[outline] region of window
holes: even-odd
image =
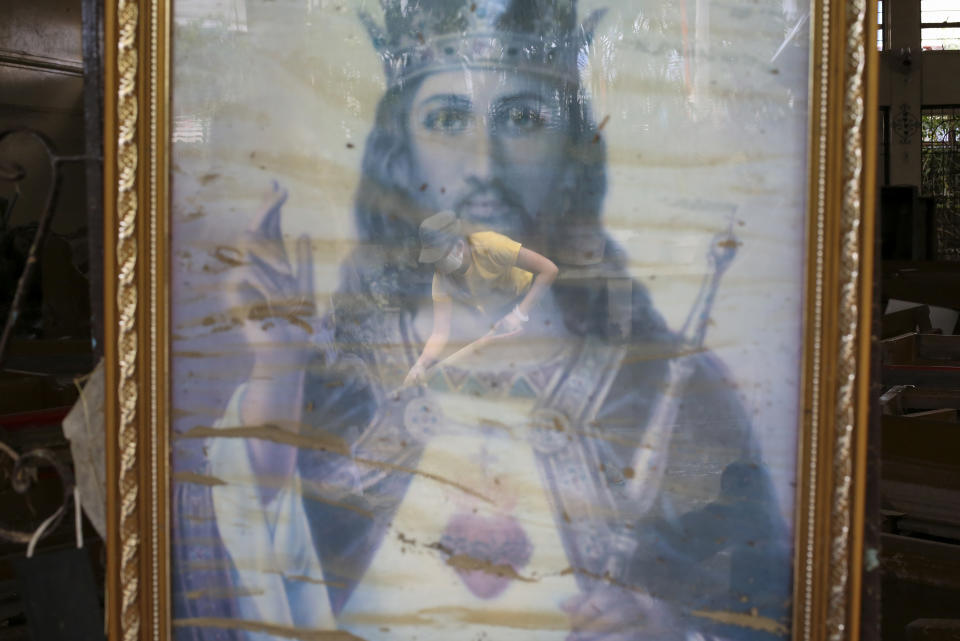
[[[886,48],[885,23],[884,0],[877,0],[877,51],[884,51]]]
[[[921,46],[923,50],[960,50],[960,0],[921,0]]]
[[[935,227],[938,231],[937,246],[937,259],[960,260],[960,107],[923,108],[921,115],[922,139],[921,146],[921,190],[923,195],[934,197],[937,206]]]

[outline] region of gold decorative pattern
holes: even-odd
[[[808,460],[806,495],[798,498],[806,503],[806,509],[798,525],[805,524],[805,545],[796,558],[806,561],[802,566],[798,563],[796,571],[802,574],[802,582],[795,582],[796,589],[802,592],[802,619],[794,633],[806,641],[810,639],[813,629],[812,620],[815,591],[815,575],[816,507],[819,487],[817,481],[817,464],[819,460],[819,438],[821,426],[818,409],[821,403],[821,388],[824,275],[827,168],[828,92],[830,61],[829,37],[831,28],[831,10],[830,1],[820,3],[819,33],[813,33],[812,45],[819,57],[812,66],[811,105],[816,99],[816,112],[810,123],[815,123],[815,136],[810,136],[814,147],[810,155],[815,158],[810,180],[816,180],[813,188],[812,237],[808,244],[807,261],[812,263],[812,298],[807,337],[809,362],[805,370],[809,383],[805,392],[808,396],[809,421],[801,421],[801,433],[798,442],[801,460]],[[805,435],[808,440],[805,447],[803,439]]]
[[[165,148],[158,136],[158,95],[157,87],[158,77],[158,0],[150,0],[149,80],[149,205],[149,296],[150,378],[149,382],[150,392],[149,430],[150,438],[150,493],[149,502],[151,523],[159,523],[158,491],[161,474],[158,444],[160,431],[158,421],[158,373],[159,367],[157,325],[158,279],[162,276],[158,265],[157,224],[160,215],[157,210],[159,153]],[[152,527],[150,534],[150,559],[151,563],[150,612],[151,639],[160,639],[160,617],[159,598],[160,569],[158,561],[160,557],[160,527]]]
[[[140,633],[140,547],[137,410],[138,406],[138,340],[136,323],[138,310],[137,264],[138,250],[136,235],[138,210],[137,175],[138,171],[138,117],[137,75],[139,62],[137,35],[138,31],[139,8],[135,0],[119,0],[117,7],[117,190],[117,234],[116,238],[117,284],[117,348],[118,368],[117,395],[119,411],[117,430],[119,449],[118,483],[120,559],[119,563],[120,595],[119,623],[123,641],[136,641]]]
[[[838,303],[839,333],[837,376],[838,381],[833,452],[833,484],[830,521],[830,568],[826,626],[831,641],[840,641],[846,637],[849,615],[850,589],[853,458],[853,440],[856,421],[858,323],[860,316],[859,305],[867,303],[859,300],[860,280],[860,226],[862,215],[862,188],[864,105],[865,96],[864,73],[866,54],[865,24],[867,11],[867,0],[847,0],[845,22],[845,54],[843,62],[843,82],[842,163],[843,169],[840,266],[839,271],[840,298]]]

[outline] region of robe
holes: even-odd
[[[246,620],[268,608],[268,620],[313,630],[336,628],[400,638],[430,638],[431,629],[459,639],[464,617],[449,619],[460,602],[419,595],[429,603],[398,604],[382,594],[391,567],[403,580],[402,554],[424,554],[437,595],[465,587],[478,598],[472,612],[490,610],[492,600],[533,604],[519,612],[542,613],[539,630],[563,629],[557,611],[560,595],[610,585],[648,595],[669,605],[681,626],[678,638],[772,639],[787,635],[791,569],[790,540],[753,432],[724,367],[709,353],[689,355],[693,373],[683,387],[651,506],[637,512],[631,504],[632,467],[653,409],[664,392],[668,361],[678,354],[670,340],[606,340],[571,336],[555,360],[532,370],[487,377],[466,371],[439,371],[424,390],[391,399],[388,388],[405,374],[410,359],[402,336],[393,347],[359,354],[332,354],[309,367],[304,398],[304,435],[323,445],[339,438],[348,448],[300,447],[297,474],[267,507],[260,504],[252,486],[232,494],[231,501],[261,535],[233,531],[214,495],[225,487],[185,482],[174,486],[173,569],[175,633],[179,639],[267,639],[274,633],[264,626],[218,626],[216,620]],[[482,460],[486,429],[479,420],[448,415],[472,403],[516,404],[513,441],[492,442],[493,456],[503,458],[511,443],[519,451],[510,483],[535,488],[528,506],[468,518],[470,501],[456,486],[432,530],[410,516],[450,474],[438,452],[472,452]],[[226,542],[248,537],[254,556],[278,566],[256,578],[246,577]],[[509,638],[510,618],[500,608],[498,620],[476,616],[470,631],[492,631],[488,638]],[[513,599],[503,597],[517,586],[546,580],[553,587]],[[721,612],[756,617],[763,625],[732,625],[710,615]],[[244,446],[241,439],[212,439],[207,451],[216,450],[218,440]],[[213,474],[216,463],[208,459],[202,472]],[[449,440],[457,425],[465,440]],[[412,612],[431,615],[423,619],[401,617]]]

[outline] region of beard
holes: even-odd
[[[520,242],[533,232],[534,216],[527,211],[520,196],[505,186],[501,181],[495,179],[488,181],[471,180],[466,194],[456,200],[454,206],[454,211],[467,226],[475,230],[486,230],[498,232]]]

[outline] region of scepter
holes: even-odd
[[[632,462],[634,477],[627,482],[626,493],[638,516],[643,516],[653,507],[665,470],[668,446],[677,419],[680,402],[684,389],[695,369],[695,362],[691,356],[703,350],[707,328],[721,278],[735,257],[739,243],[733,233],[732,220],[730,227],[713,238],[707,255],[709,267],[695,301],[679,334],[678,352],[667,361],[667,382],[665,390],[658,398],[651,412],[647,427]]]
[[[678,418],[681,397],[688,382],[696,367],[693,356],[703,350],[709,319],[721,278],[735,257],[739,243],[733,233],[733,221],[729,228],[713,237],[707,257],[709,268],[693,305],[679,333],[678,352],[667,361],[666,389],[656,400],[645,430],[632,461],[633,476],[626,484],[625,493],[631,509],[631,516],[638,520],[648,513],[655,503],[666,468],[669,443]],[[606,576],[619,580],[623,579],[628,567],[628,561],[636,547],[636,540],[630,533],[613,531],[611,535],[615,549],[606,563]]]

